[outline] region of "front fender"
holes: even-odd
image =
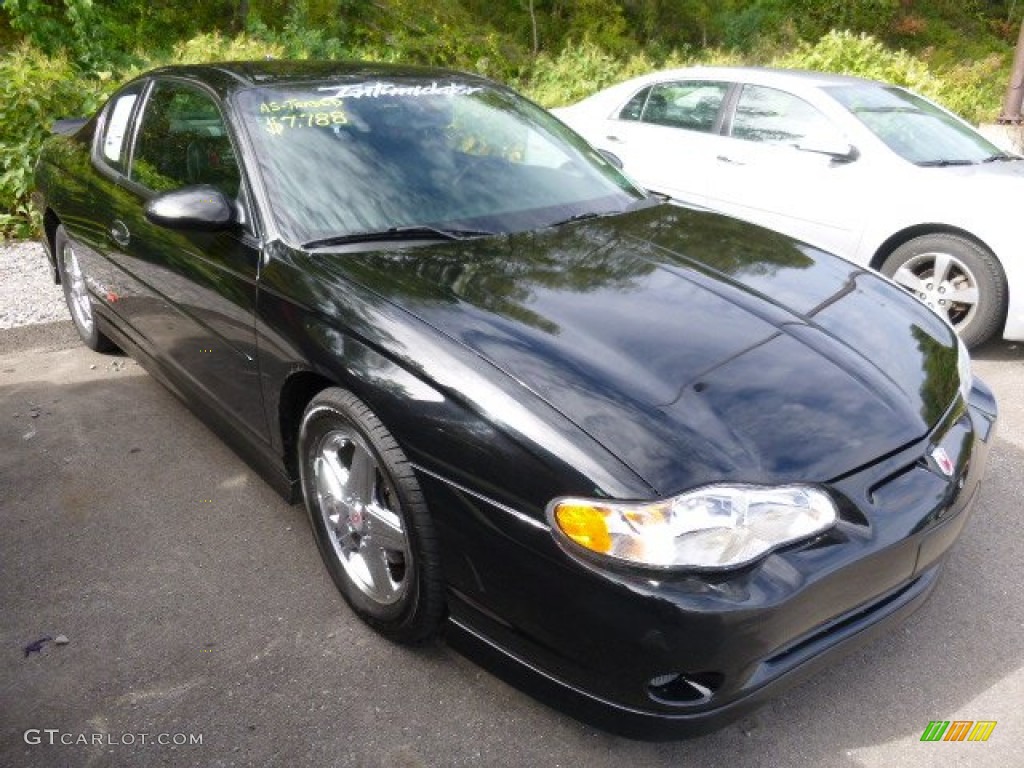
[[[280,247],[271,251],[261,274],[257,307],[257,331],[263,392],[269,423],[280,424],[280,400],[290,377],[309,373],[353,392],[367,403],[397,439],[410,459],[427,471],[496,500],[544,522],[544,507],[554,496],[570,493],[626,498],[649,498],[654,492],[627,467],[557,411],[478,356],[372,292],[322,269],[316,259]],[[290,437],[280,428],[275,436],[275,448],[283,453]]]

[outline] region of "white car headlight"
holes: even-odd
[[[834,525],[837,519],[837,509],[827,493],[812,487],[795,485],[772,487],[737,485],[716,485],[688,492],[664,501],[635,503],[578,498],[559,498],[549,505],[548,516],[556,537],[569,544],[622,563],[661,569],[723,569],[744,565],[783,545],[818,534]]]

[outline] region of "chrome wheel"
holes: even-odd
[[[338,562],[352,583],[367,597],[379,605],[393,605],[405,595],[411,566],[411,550],[400,513],[397,494],[366,443],[353,429],[336,427],[321,437],[316,446],[312,469],[317,508]]]
[[[979,302],[978,279],[971,269],[962,261],[948,253],[940,252],[924,252],[911,257],[892,274],[892,280],[906,289],[939,314],[945,316],[953,327],[959,330],[969,324],[977,313]]]
[[[101,319],[95,315],[93,302],[88,291],[86,274],[77,256],[75,248],[65,232],[63,225],[58,225],[54,233],[53,250],[59,272],[60,281],[73,323],[84,344],[90,349],[97,352],[109,352],[117,349],[111,339],[100,330]]]
[[[92,334],[94,322],[91,303],[86,284],[85,278],[71,244],[65,240],[61,253],[61,262],[63,273],[63,278],[67,283],[67,299],[74,320],[85,335]]]
[[[303,496],[310,516],[312,532],[330,576],[353,611],[375,630],[397,642],[419,643],[437,635],[445,615],[445,584],[441,567],[438,538],[413,467],[396,440],[368,406],[351,392],[332,386],[316,394],[305,408],[297,433],[296,456]]]

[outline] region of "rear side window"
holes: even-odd
[[[695,81],[682,81],[660,84],[653,87],[644,105],[641,120],[648,123],[708,133],[715,130],[719,112],[729,88],[727,83]]]
[[[618,119],[636,121],[641,119],[643,108],[653,87],[648,86],[644,88],[631,98],[629,102],[623,107],[618,116]]]
[[[100,154],[104,162],[112,168],[122,173],[126,173],[128,148],[127,136],[130,129],[130,121],[133,110],[144,84],[139,83],[122,92],[113,98],[107,110],[103,132],[100,138]]]
[[[155,84],[146,102],[138,135],[130,175],[132,180],[154,191],[161,192],[195,184],[211,184],[230,198],[237,197],[240,185],[240,176],[234,151],[220,110],[209,94],[188,84],[168,81],[160,81]]]

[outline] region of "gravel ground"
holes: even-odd
[[[35,324],[51,323],[70,319],[61,288],[53,283],[45,253],[41,243],[28,241],[24,242],[0,242],[0,331]]]

